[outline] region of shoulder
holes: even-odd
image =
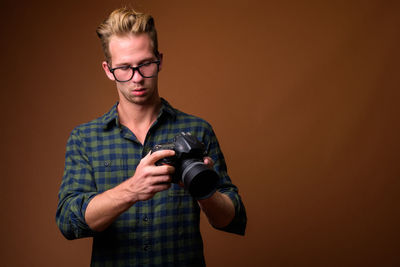
[[[116,116],[114,115],[116,107],[117,106],[113,106],[110,111],[109,111],[103,115],[97,118],[85,123],[83,123],[75,127],[71,132],[71,136],[76,136],[82,138],[88,138],[98,136],[102,134],[108,129],[110,125],[116,121]]]
[[[211,142],[210,141],[210,139],[213,139],[215,135],[212,125],[206,120],[198,116],[186,113],[178,110],[176,114],[176,120],[175,122],[177,126],[178,124],[178,128],[183,128],[185,132],[189,132],[196,136],[205,143]]]
[[[212,132],[212,127],[210,123],[206,120],[196,115],[191,114],[184,112],[181,110],[171,106],[169,103],[164,100],[163,100],[166,104],[167,105],[169,110],[171,110],[174,118],[175,124],[178,128],[180,128],[179,126],[191,128],[195,131],[203,130],[207,131]]]
[[[207,120],[196,115],[191,114],[187,113],[173,107],[175,115],[174,126],[173,125],[174,131],[172,131],[176,134],[180,132],[188,132],[197,137],[197,139],[204,143],[208,148],[212,144],[218,144],[217,138],[214,131],[212,126]]]
[[[212,127],[210,123],[206,120],[198,116],[191,114],[186,113],[179,110],[177,112],[176,120],[180,122],[192,124],[194,126],[202,127],[211,129]]]

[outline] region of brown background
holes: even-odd
[[[239,187],[248,212],[248,225],[246,237],[240,237],[216,231],[202,222],[208,266],[400,266],[400,203],[399,124],[400,1],[210,1],[181,1],[143,0],[130,2],[131,6],[154,15],[159,33],[160,49],[164,54],[164,68],[160,74],[160,93],[178,108],[206,119],[213,125],[225,154],[232,179]],[[115,85],[107,79],[101,68],[102,52],[94,30],[111,10],[129,1],[8,1],[1,0],[1,122],[0,266],[89,266],[91,239],[68,241],[63,238],[55,224],[57,196],[63,170],[66,139],[74,126],[103,115],[117,100]]]

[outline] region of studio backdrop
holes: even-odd
[[[202,117],[212,124],[221,144],[232,180],[238,187],[247,209],[248,227],[244,237],[227,234],[211,228],[203,215],[201,226],[208,266],[333,266],[399,266],[400,148],[399,90],[400,2],[387,0],[357,1],[186,1],[180,0],[92,1],[5,1],[0,3],[2,13],[1,42],[2,59],[1,72],[1,174],[0,266],[88,266],[90,261],[91,239],[66,241],[55,224],[57,195],[63,172],[66,140],[75,126],[101,116],[117,102],[116,85],[107,79],[101,67],[104,57],[94,29],[114,8],[127,5],[154,15],[159,36],[159,50],[164,53],[164,65],[159,77],[159,94],[181,110]]]

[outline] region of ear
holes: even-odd
[[[159,53],[159,58],[160,62],[159,67],[159,71],[163,70],[162,69],[163,58],[163,54],[161,53]]]
[[[105,72],[105,73],[110,80],[115,81],[115,79],[113,75],[110,71],[108,66],[109,66],[107,62],[105,61],[102,62],[102,67]]]

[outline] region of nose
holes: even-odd
[[[136,71],[135,69],[134,74],[132,78],[132,81],[135,83],[140,83],[143,79],[143,78],[137,69]]]

